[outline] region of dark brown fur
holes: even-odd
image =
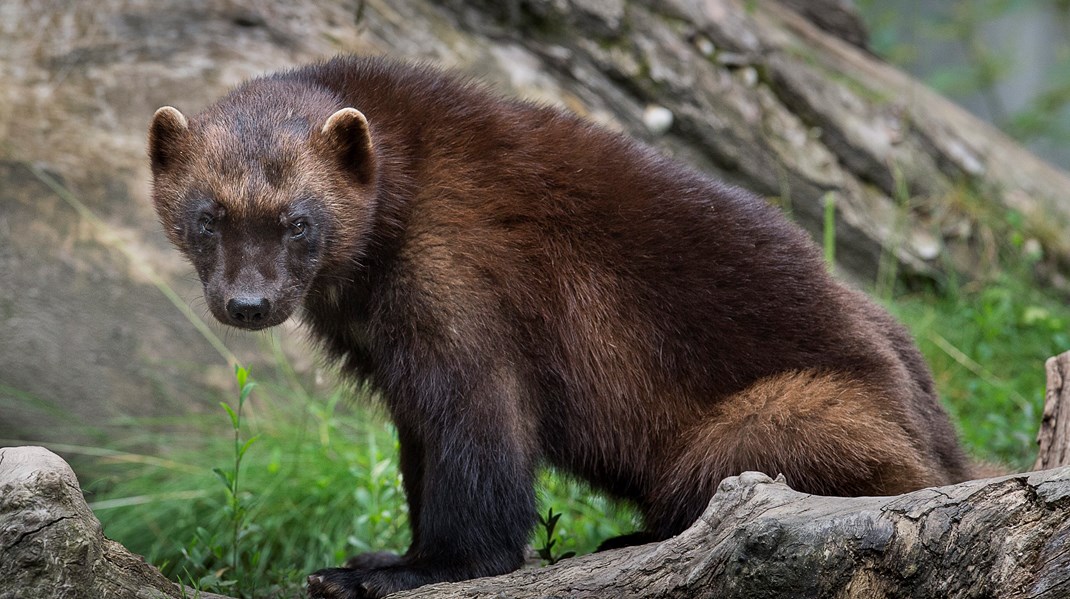
[[[921,357],[903,328],[871,301],[830,278],[811,240],[762,200],[666,159],[647,147],[553,109],[505,99],[433,70],[372,59],[342,58],[247,83],[185,125],[177,111],[158,114],[150,133],[156,204],[165,228],[198,268],[212,312],[225,322],[250,328],[277,324],[301,304],[312,334],[347,373],[380,389],[400,434],[402,468],[413,528],[413,544],[406,555],[370,554],[310,577],[310,593],[330,597],[376,596],[421,584],[506,572],[519,566],[534,519],[533,476],[540,463],[551,463],[637,505],[647,520],[646,539],[662,539],[680,532],[700,514],[722,478],[750,469],[783,474],[797,490],[832,495],[892,494],[966,479],[970,473]],[[266,300],[262,321],[230,308],[230,299]],[[334,112],[351,105],[367,116],[367,130],[357,116],[320,130]]]

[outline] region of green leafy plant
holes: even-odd
[[[576,556],[576,551],[567,551],[560,553],[554,553],[554,547],[558,541],[555,535],[555,529],[561,516],[560,512],[555,514],[552,507],[548,509],[546,517],[539,515],[539,522],[542,532],[545,536],[545,541],[543,545],[536,549],[538,556],[548,565],[552,565],[562,560]]]
[[[247,597],[299,595],[308,572],[341,563],[348,557],[366,550],[403,551],[409,543],[408,515],[398,468],[396,431],[371,409],[352,405],[352,390],[341,389],[326,396],[311,396],[298,385],[258,376],[254,411],[245,404],[239,424],[243,434],[252,428],[261,435],[253,448],[241,456],[237,494],[243,519],[239,527],[238,573],[233,570],[234,515],[229,492],[219,493],[220,476],[211,470],[221,455],[235,455],[233,425],[228,416],[225,435],[215,413],[187,415],[176,428],[145,420],[136,426],[153,429],[167,459],[148,460],[131,452],[115,452],[95,458],[80,470],[95,511],[108,535],[160,567],[165,575],[200,590],[235,595],[240,574],[241,594]]]
[[[257,384],[248,378],[248,370],[236,364],[235,375],[239,389],[239,397],[236,411],[227,402],[219,402],[229,416],[233,434],[233,463],[228,471],[218,467],[213,469],[225,489],[231,534],[230,541],[230,568],[236,582],[238,592],[242,592],[241,542],[244,534],[247,530],[247,508],[240,493],[239,480],[243,457],[260,435],[254,435],[243,442],[241,431],[243,407]]]

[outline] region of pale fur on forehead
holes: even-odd
[[[233,217],[239,218],[256,214],[267,216],[286,212],[294,198],[304,191],[298,187],[307,183],[299,174],[314,169],[307,162],[310,158],[307,149],[308,139],[294,131],[282,129],[262,129],[261,134],[243,135],[230,122],[214,119],[199,123],[195,129],[201,148],[197,177],[206,189],[212,191],[213,199]]]
[[[267,217],[285,216],[302,197],[317,197],[335,218],[347,219],[348,215],[341,205],[336,185],[332,184],[338,177],[321,155],[324,149],[321,137],[339,134],[349,137],[351,128],[368,128],[367,119],[361,111],[351,107],[338,108],[338,99],[323,90],[271,79],[250,81],[188,121],[191,143],[198,150],[193,153],[189,180],[206,193],[226,211],[228,218]]]

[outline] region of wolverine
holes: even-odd
[[[838,496],[887,495],[969,479],[970,471],[926,366],[905,329],[867,297],[832,278],[814,242],[763,199],[672,161],[639,142],[554,108],[501,97],[477,83],[430,68],[374,58],[343,57],[249,81],[191,119],[169,105],[157,110],[148,132],[154,203],[165,232],[196,268],[211,313],[226,325],[252,330],[278,325],[298,312],[315,340],[348,378],[376,389],[397,428],[413,540],[406,554],[365,553],[309,576],[309,596],[336,599],[376,597],[426,584],[505,573],[520,567],[536,516],[534,481],[538,467],[551,465],[639,508],[645,530],[606,542],[608,547],[661,540],[682,532],[700,515],[723,478],[750,470],[784,475],[789,485],[803,492]]]

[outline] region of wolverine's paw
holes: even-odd
[[[356,555],[346,560],[343,567],[349,569],[367,569],[384,568],[401,565],[403,557],[392,552],[384,552],[368,552]]]
[[[376,599],[392,593],[415,588],[436,581],[430,577],[421,574],[411,568],[395,567],[361,569],[339,568],[331,568],[318,571],[309,576],[307,581],[309,599]]]
[[[356,599],[369,596],[363,593],[358,572],[350,569],[338,568],[318,570],[307,578],[308,595],[310,599]]]

